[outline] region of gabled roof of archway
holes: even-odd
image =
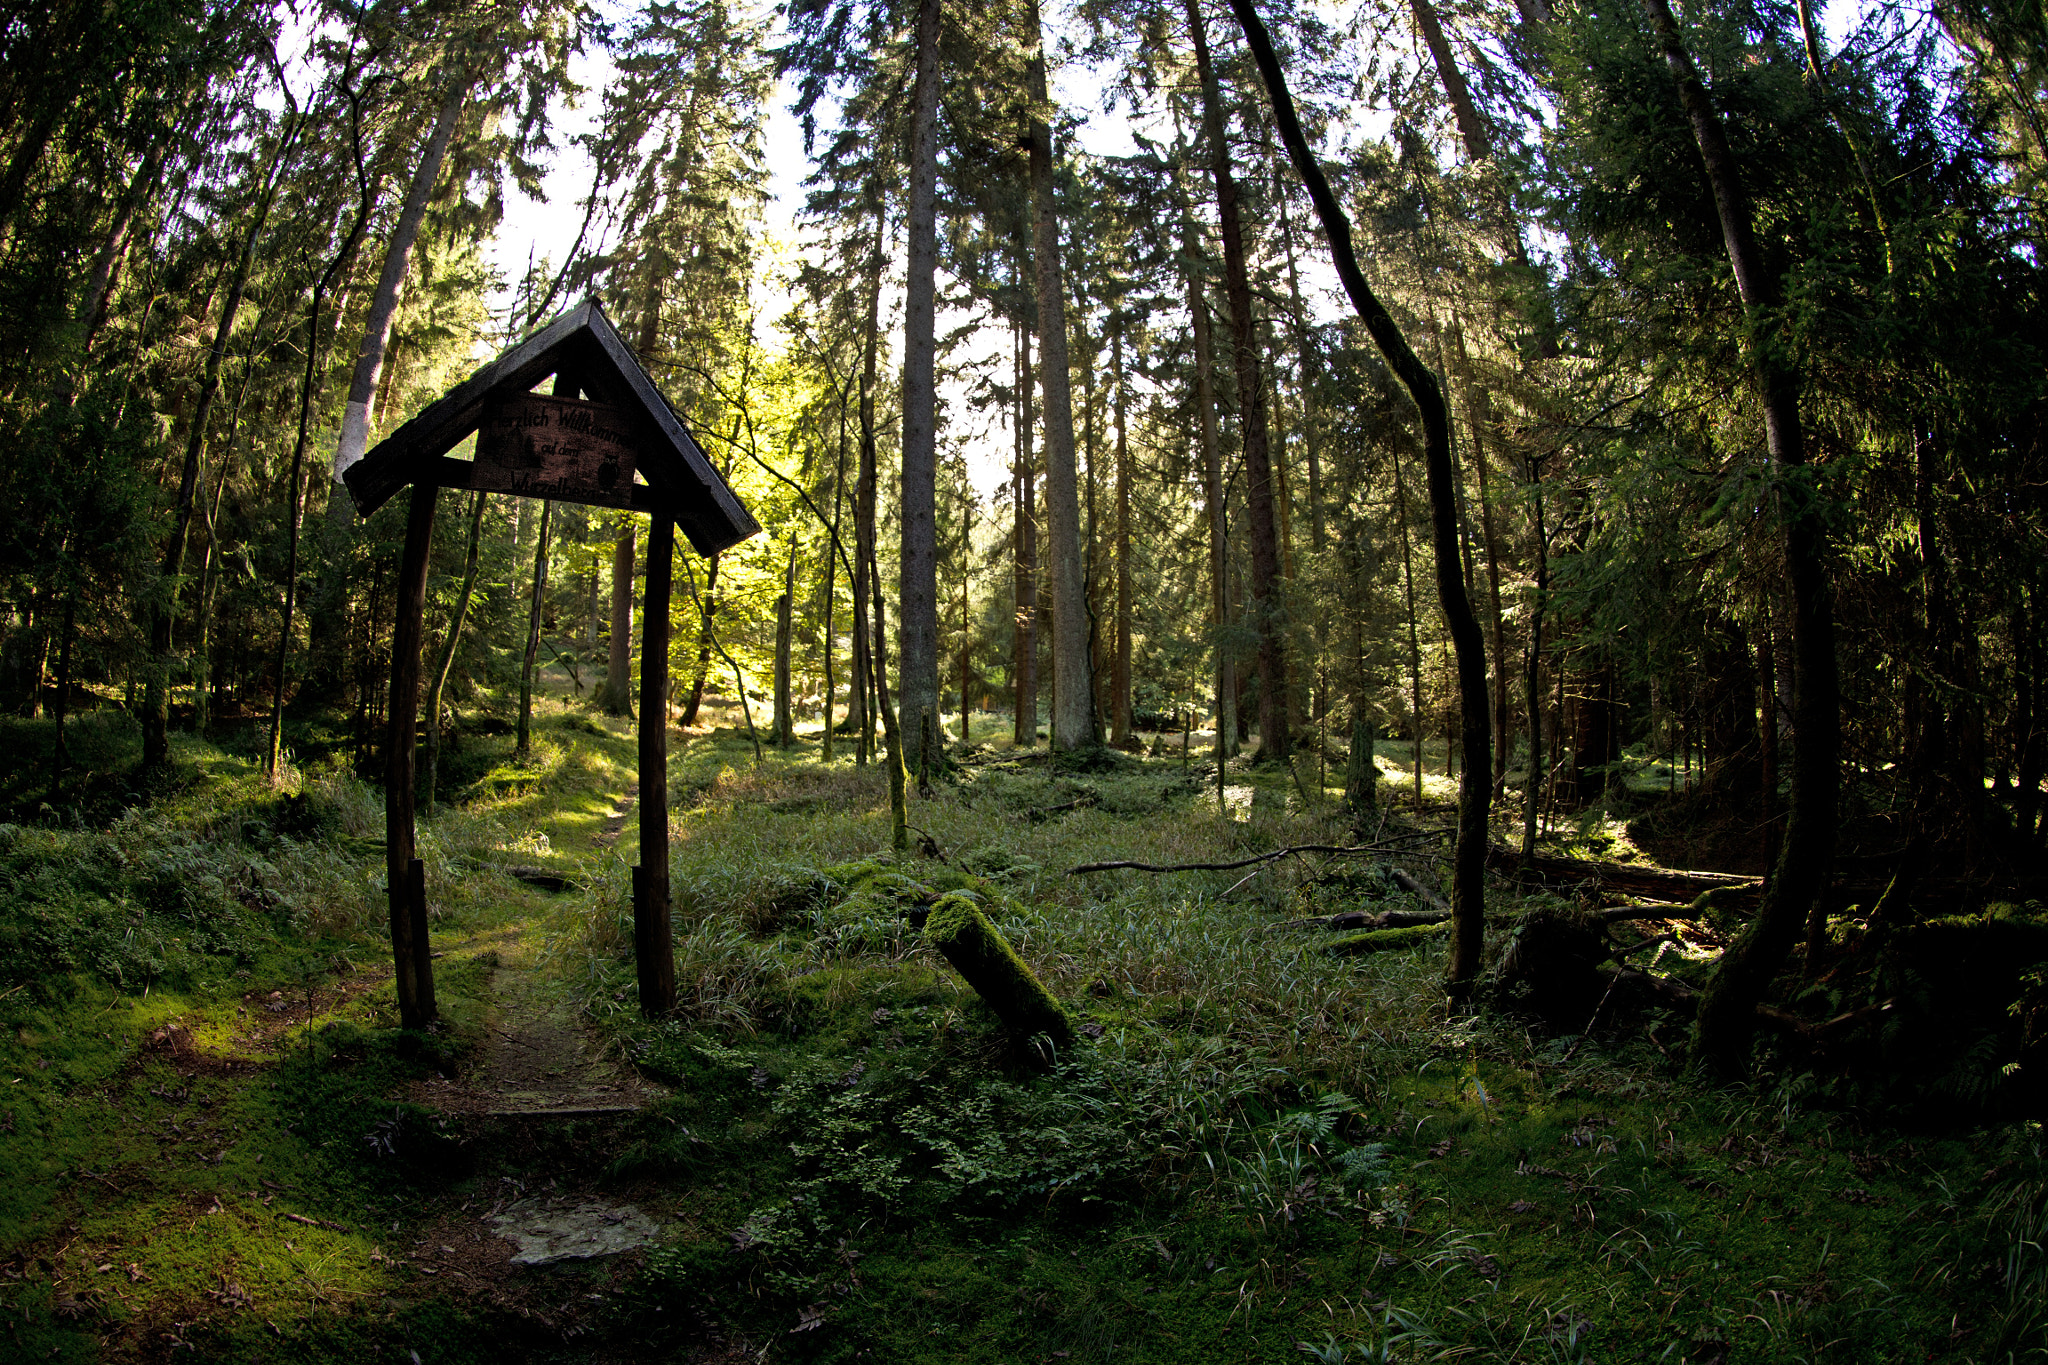
[[[488,401],[527,392],[548,376],[566,371],[590,399],[641,418],[647,436],[635,462],[646,483],[632,486],[632,509],[670,516],[700,554],[710,555],[745,540],[760,530],[593,298],[575,306],[459,384],[392,433],[342,475],[359,515],[368,516],[406,485],[427,484],[458,488],[471,486],[474,465],[447,455],[480,427]]]

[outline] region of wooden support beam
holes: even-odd
[[[402,1028],[421,1028],[437,1018],[425,903],[423,865],[415,857],[416,730],[423,644],[423,616],[428,562],[438,490],[431,484],[411,489],[392,643],[392,670],[385,745],[388,902],[396,984]]]
[[[641,699],[638,722],[640,862],[634,881],[635,953],[642,1011],[650,1018],[666,1014],[674,1007],[676,988],[669,899],[668,798],[666,782],[671,574],[674,549],[674,524],[668,514],[658,512],[652,517],[645,566],[642,622]]]

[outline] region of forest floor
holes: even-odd
[[[1257,873],[1068,875],[1090,860],[1217,861],[1352,836],[1313,768],[1227,771],[1175,753],[1077,773],[986,743],[910,814],[944,859],[887,857],[887,786],[878,768],[821,763],[815,735],[762,759],[723,713],[673,746],[678,1016],[645,1023],[634,999],[626,870],[637,856],[630,726],[549,702],[527,760],[502,736],[463,739],[448,807],[422,821],[442,1023],[424,1034],[396,1030],[382,925],[381,807],[375,791],[337,769],[304,773],[291,796],[262,785],[241,745],[179,737],[177,780],[116,801],[110,787],[56,809],[19,796],[0,856],[0,1358],[27,1360],[731,1361],[2010,1360],[2048,1353],[2048,1181],[2036,1123],[1907,1129],[1799,1074],[1717,1090],[1675,1065],[1683,1023],[1635,1016],[1587,1039],[1546,1036],[1500,1015],[1445,1016],[1442,947],[1341,958],[1283,920],[1413,903],[1370,867],[1285,857]],[[1051,1065],[1013,1043],[904,916],[944,891],[967,890],[1082,1022],[1083,1041]],[[1399,867],[1428,883],[1444,868],[1443,815],[1391,806],[1377,834],[1407,833]],[[1628,853],[1619,820],[1600,815],[1560,827],[1570,852]],[[100,773],[118,772],[125,731],[111,719],[73,741]],[[31,768],[40,732],[14,722],[0,761]],[[1496,953],[1524,901],[1492,887]]]

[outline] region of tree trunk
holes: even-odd
[[[696,725],[708,676],[708,666],[711,657],[717,600],[716,592],[721,565],[721,555],[715,552],[707,561],[706,582],[700,609],[699,649],[696,669],[690,692],[678,721],[681,727],[688,728]]]
[[[795,584],[795,541],[793,536],[787,551],[784,589],[776,601],[777,626],[773,708],[773,742],[785,749],[794,743],[791,654],[793,638],[792,604]]]
[[[633,713],[631,678],[632,623],[636,525],[631,517],[624,517],[614,546],[607,672],[600,700],[606,714],[615,717],[630,717]]]
[[[1196,364],[1196,392],[1211,576],[1211,623],[1214,636],[1214,683],[1216,702],[1216,748],[1219,764],[1238,752],[1237,684],[1235,662],[1228,638],[1230,622],[1229,562],[1226,491],[1223,480],[1214,378],[1213,340],[1207,304],[1201,288],[1193,224],[1191,217],[1184,218],[1183,250]]]
[[[1404,594],[1408,641],[1411,719],[1413,798],[1419,809],[1423,799],[1424,743],[1424,718],[1422,698],[1419,622],[1408,508],[1399,453],[1397,449],[1390,454],[1393,465],[1397,523],[1400,527]]]
[[[1543,625],[1548,589],[1547,561],[1548,549],[1540,460],[1531,457],[1530,478],[1533,489],[1533,518],[1535,533],[1535,587],[1531,598],[1529,636],[1524,668],[1528,746],[1521,861],[1525,871],[1534,857],[1539,825],[1542,782],[1546,767],[1543,749],[1541,662],[1543,646]]]
[[[939,0],[920,0],[915,23],[916,75],[913,97],[906,219],[907,249],[902,412],[899,589],[898,742],[906,768],[921,771],[925,762],[922,747],[928,724],[934,734],[938,696],[936,497],[935,279],[937,263],[936,203],[939,73]]]
[[[67,593],[62,620],[56,690],[52,708],[54,739],[48,799],[53,802],[59,798],[68,759],[65,731],[71,684],[74,640],[76,632],[76,589]]]
[[[1778,865],[1752,926],[1727,951],[1701,1002],[1695,1033],[1701,1060],[1723,1075],[1746,1070],[1757,1005],[1787,957],[1811,905],[1828,886],[1834,848],[1839,782],[1839,693],[1830,587],[1825,572],[1825,532],[1820,512],[1800,472],[1807,460],[1798,408],[1800,380],[1781,348],[1790,345],[1777,316],[1780,286],[1759,252],[1742,179],[1712,104],[1682,41],[1666,0],[1644,0],[1702,157],[1746,320],[1745,353],[1764,404],[1766,442],[1779,479],[1772,495],[1782,527],[1792,610],[1795,739],[1790,806]]]
[[[481,530],[488,494],[478,490],[472,506],[462,586],[440,654],[429,693],[427,723],[427,751],[422,798],[423,808],[431,812],[437,800],[439,772],[443,733],[443,713],[445,690],[472,600],[479,571]]]
[[[833,507],[829,544],[825,559],[824,604],[824,627],[822,641],[823,703],[822,762],[829,764],[834,758],[833,712],[836,683],[836,573],[838,566],[847,446],[847,391],[843,385],[840,391],[838,437],[833,480]]]
[[[301,376],[298,417],[290,468],[287,550],[283,605],[276,662],[276,678],[264,764],[265,773],[274,781],[281,756],[281,730],[292,632],[297,601],[300,553],[306,501],[311,486],[304,467],[323,340],[320,330],[320,313],[327,291],[342,277],[367,228],[377,191],[363,171],[359,136],[355,142],[359,197],[357,213],[349,231],[315,283],[308,309],[305,367]],[[337,326],[346,302],[345,290],[336,305]]]
[[[1066,311],[1053,181],[1054,175],[1041,30],[1036,0],[1032,0],[1026,12],[1033,52],[1029,60],[1030,95],[1036,105],[1030,128],[1029,174],[1033,208],[1033,244],[1040,337],[1040,379],[1044,403],[1047,519],[1052,592],[1054,705],[1050,738],[1055,749],[1073,751],[1096,742],[1082,555],[1075,440],[1070,385]]]
[[[875,412],[880,343],[879,306],[886,239],[886,198],[878,185],[872,187],[876,207],[875,240],[870,262],[860,404],[860,449],[854,508],[856,553],[853,569],[854,660],[853,717],[857,736],[856,765],[865,766],[872,756],[876,716],[880,705],[871,610],[879,588],[874,584],[877,525],[876,508],[878,475]]]
[[[520,702],[516,733],[515,751],[523,757],[530,752],[532,698],[539,662],[538,658],[545,601],[552,501],[543,501],[537,533],[531,588],[530,612],[520,677]]]
[[[1115,542],[1115,649],[1112,682],[1112,745],[1126,748],[1132,740],[1132,613],[1130,469],[1126,429],[1126,385],[1123,354],[1123,321],[1120,315],[1112,323],[1112,364],[1114,383],[1116,537]]]
[[[1435,377],[1422,365],[1360,271],[1351,243],[1350,227],[1304,137],[1276,55],[1252,0],[1231,0],[1269,92],[1280,133],[1319,213],[1339,275],[1356,309],[1386,361],[1413,397],[1422,419],[1439,597],[1456,658],[1467,778],[1461,785],[1453,873],[1453,928],[1447,987],[1456,1002],[1467,997],[1479,971],[1484,929],[1484,868],[1489,832],[1491,759],[1484,640],[1459,573],[1455,491],[1449,411]]]
[[[379,280],[371,302],[344,412],[341,432],[332,464],[333,501],[346,507],[348,501],[341,477],[366,453],[374,418],[375,397],[389,349],[393,325],[415,244],[470,88],[471,77],[465,72],[454,77],[419,159],[388,243]]]
[[[959,686],[960,706],[960,741],[963,747],[971,744],[971,632],[970,599],[973,561],[973,542],[972,537],[975,502],[971,489],[963,491],[962,503],[960,610]]]
[[[1494,439],[1495,428],[1489,395],[1474,379],[1460,324],[1454,320],[1450,328],[1451,357],[1469,429],[1480,514],[1482,546],[1486,556],[1488,624],[1494,665],[1492,682],[1494,749],[1494,764],[1491,779],[1496,802],[1504,797],[1507,770],[1512,747],[1512,727],[1506,659],[1504,614],[1500,589],[1501,563],[1488,479],[1488,450]],[[1428,0],[1414,0],[1424,6]]]
[[[1015,577],[1015,660],[1014,664],[1015,720],[1013,743],[1026,747],[1034,747],[1037,736],[1037,630],[1038,626],[1036,522],[1032,438],[1034,424],[1033,385],[1029,327],[1020,324],[1018,448],[1014,502],[1015,526],[1013,549]]]
[[[341,552],[351,520],[351,501],[342,480],[345,472],[367,454],[379,387],[392,346],[392,333],[412,255],[435,186],[469,92],[470,75],[456,74],[418,161],[387,244],[379,280],[371,298],[333,460],[325,527],[327,562],[314,590],[311,615],[312,649],[316,657],[332,659],[338,649],[348,564]]]
[[[97,252],[74,321],[80,354],[89,355],[95,338],[104,321],[120,262],[127,252],[131,228],[143,202],[154,187],[161,170],[164,147],[154,145],[141,159],[119,204],[113,221]]]
[[[1265,392],[1250,287],[1238,193],[1231,170],[1220,92],[1211,61],[1199,0],[1185,0],[1202,93],[1204,134],[1211,154],[1224,256],[1225,291],[1231,312],[1251,554],[1251,615],[1259,640],[1259,759],[1287,760],[1291,744],[1278,533]]]
[[[231,278],[214,341],[207,357],[190,424],[171,534],[163,558],[164,596],[152,607],[150,627],[151,662],[142,720],[144,770],[158,769],[168,762],[169,697],[174,621],[192,522],[210,412],[220,387],[223,366],[259,239],[282,178],[284,166],[304,126],[304,116],[287,120],[267,170]]]

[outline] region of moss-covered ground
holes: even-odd
[[[1252,872],[1068,875],[1083,861],[1226,861],[1280,846],[1351,838],[1314,769],[1227,772],[1170,754],[1081,773],[984,745],[910,813],[941,858],[888,853],[887,786],[878,768],[821,763],[815,734],[764,758],[730,725],[678,741],[671,770],[679,1012],[651,1024],[636,1009],[626,871],[635,856],[631,727],[549,704],[531,758],[514,762],[508,737],[466,739],[452,805],[423,822],[444,1023],[422,1035],[396,1029],[382,937],[381,809],[375,790],[336,770],[266,787],[237,748],[181,738],[176,780],[50,804],[17,782],[0,865],[0,1359],[38,1360],[1690,1361],[2006,1361],[2048,1354],[2048,1180],[2035,1123],[1905,1128],[1808,1076],[1769,1071],[1753,1088],[1713,1089],[1682,1069],[1683,1024],[1635,1017],[1586,1039],[1550,1037],[1500,1016],[1446,1016],[1441,938],[1351,957],[1279,922],[1346,908],[1409,907],[1392,881],[1290,856]],[[643,1114],[545,1122],[442,1115],[398,1097],[471,1063],[486,1019],[490,966],[462,946],[516,929],[537,985],[571,1000],[601,1046],[668,1088]],[[1053,1058],[1010,1039],[915,927],[946,894],[969,896],[1067,1008],[1083,1036]],[[662,1221],[653,1246],[610,1261],[509,1273],[482,1218],[518,1192],[603,1190]],[[1401,866],[1427,883],[1442,869],[1430,814],[1391,808],[1378,837],[1408,830]],[[537,866],[571,879],[555,894],[510,874]],[[120,768],[120,731],[109,725],[103,771]],[[34,753],[38,732],[16,723],[14,753]]]

